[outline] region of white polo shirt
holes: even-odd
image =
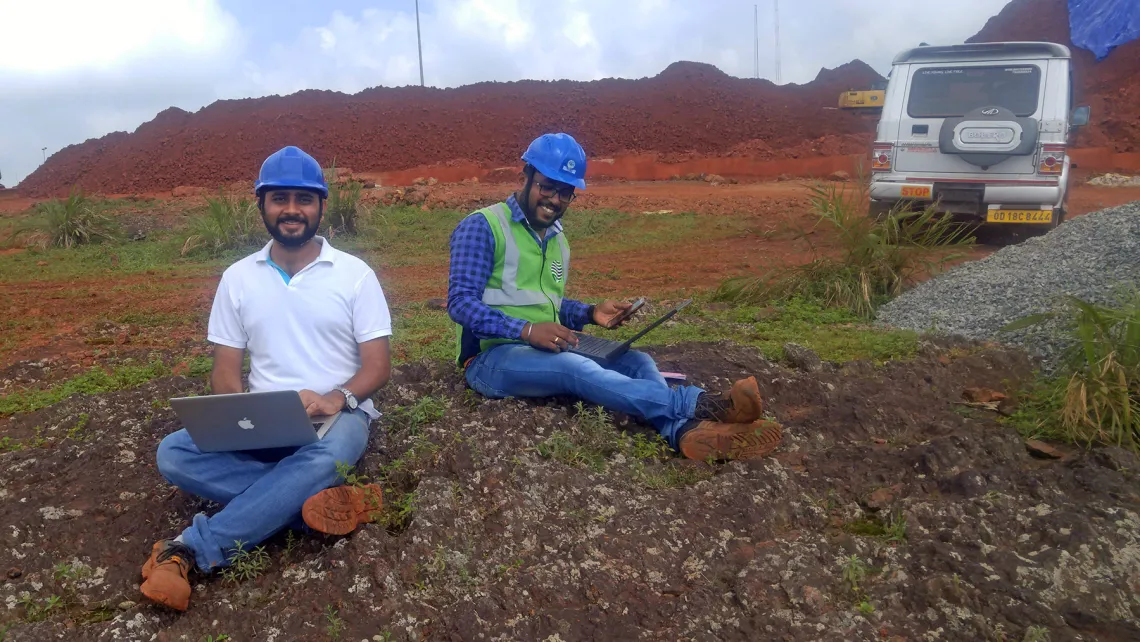
[[[214,343],[248,351],[251,363],[249,382],[251,392],[308,389],[323,395],[348,381],[361,367],[358,343],[391,335],[391,319],[385,296],[375,272],[361,259],[335,249],[320,235],[313,239],[321,243],[320,256],[286,282],[286,275],[269,260],[272,240],[261,250],[231,265],[223,274],[214,299],[208,326],[208,340]],[[361,400],[361,407],[374,419],[380,416],[370,400]]]

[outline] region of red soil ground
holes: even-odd
[[[663,263],[659,252],[629,252],[619,256],[592,255],[575,264],[577,293],[589,296],[615,293],[614,288],[635,287],[638,294],[654,297],[684,289],[694,293],[715,287],[725,278],[756,273],[775,266],[805,263],[813,256],[807,245],[793,237],[786,224],[811,225],[809,194],[804,182],[794,181],[712,186],[704,182],[673,181],[665,182],[602,182],[591,187],[573,206],[578,209],[612,209],[635,213],[662,211],[695,212],[714,227],[730,216],[746,223],[740,232],[676,247]],[[166,349],[188,340],[200,340],[217,277],[208,274],[177,276],[170,274],[125,276],[110,270],[93,272],[89,278],[66,282],[50,281],[0,282],[0,312],[19,322],[6,331],[7,344],[0,344],[0,363],[64,355],[81,364],[90,364],[104,350]],[[377,264],[394,306],[446,295],[446,261],[432,267]],[[507,196],[511,186],[479,183],[466,185],[440,185],[424,188],[426,207],[467,211]],[[1140,188],[1109,188],[1075,184],[1068,206],[1071,217],[1140,199]],[[173,199],[168,195],[152,194],[167,199],[153,208],[166,223],[177,224],[174,217],[161,212],[177,212],[197,203],[201,196]],[[106,322],[127,317],[128,313],[143,317],[157,315],[167,319],[161,326]],[[7,206],[27,206],[28,199],[0,199],[0,215],[15,215]],[[166,287],[158,297],[152,289],[130,287],[159,278]],[[812,242],[820,252],[830,252],[834,247],[822,234]],[[997,248],[981,245],[970,252],[967,259],[981,258]],[[566,221],[573,235],[573,211]],[[396,190],[379,190],[380,199]],[[606,275],[620,273],[620,282]],[[15,247],[4,252],[26,251]]]

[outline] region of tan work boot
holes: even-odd
[[[706,392],[698,397],[694,419],[727,423],[750,423],[762,417],[762,401],[756,378],[750,377],[736,381],[728,394],[719,396]]]
[[[682,434],[679,446],[683,455],[688,458],[702,461],[711,458],[717,460],[741,460],[758,459],[771,453],[782,442],[782,425],[768,421],[758,421],[751,423],[730,423],[707,421],[701,421]]]
[[[364,486],[340,486],[327,489],[307,499],[302,508],[302,517],[308,526],[319,532],[335,535],[342,535],[350,533],[361,523],[370,523],[379,519],[382,505],[382,490],[378,484],[369,484]]]
[[[183,612],[188,608],[191,589],[188,579],[189,572],[195,563],[193,552],[185,545],[174,540],[161,540],[153,545],[151,556],[142,568],[143,582],[140,589],[144,596],[152,601]]]

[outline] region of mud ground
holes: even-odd
[[[202,381],[181,377],[162,378],[135,390],[80,397],[10,420],[4,434],[35,445],[0,457],[0,627],[10,640],[202,640],[225,633],[232,640],[1018,640],[1140,640],[1140,461],[1118,449],[1071,450],[1062,460],[1036,459],[996,412],[960,405],[969,386],[1011,391],[1031,370],[1022,356],[990,346],[927,344],[915,360],[876,367],[866,363],[830,364],[811,374],[766,361],[750,348],[693,343],[651,350],[665,370],[681,371],[711,389],[725,389],[737,376],[756,374],[771,414],[786,426],[785,441],[774,456],[761,461],[714,466],[612,447],[586,463],[552,453],[551,443],[577,444],[598,430],[590,408],[580,415],[572,401],[485,401],[467,392],[454,368],[445,362],[403,365],[380,397],[384,411],[359,472],[385,481],[388,523],[366,526],[346,538],[284,532],[265,545],[269,565],[257,578],[235,583],[216,576],[196,579],[191,610],[179,615],[139,601],[139,570],[153,540],[177,533],[197,511],[217,508],[172,489],[154,469],[153,453],[161,437],[178,427],[164,398],[202,390]],[[646,428],[618,415],[613,429],[650,437]]]

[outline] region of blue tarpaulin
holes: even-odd
[[[1106,57],[1115,47],[1140,38],[1140,0],[1068,0],[1070,31],[1070,38],[1074,45],[1088,50],[1094,53],[1098,61]]]

